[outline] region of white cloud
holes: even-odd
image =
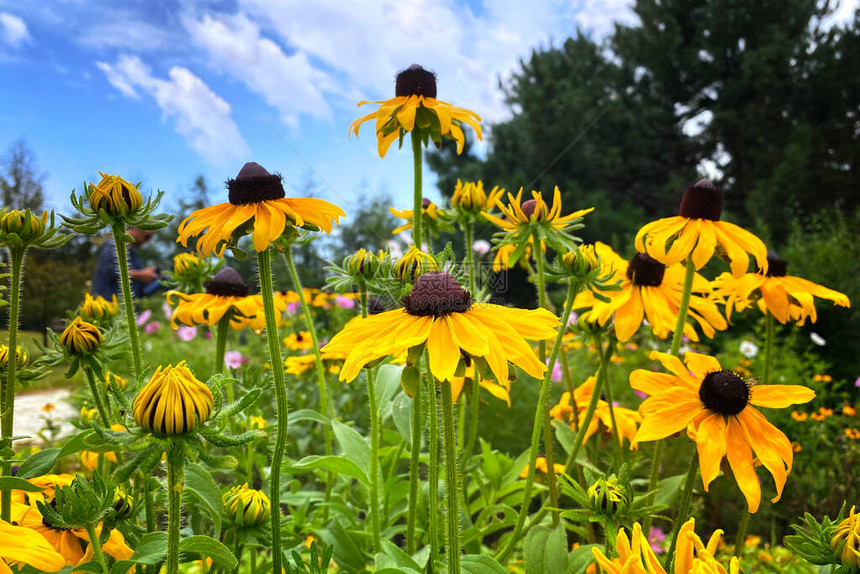
[[[150,68],[135,56],[120,56],[115,64],[100,62],[96,65],[104,72],[109,82],[128,98],[140,98],[138,90],[152,97],[167,117],[175,118],[176,131],[183,136],[190,146],[208,161],[214,164],[227,160],[247,157],[249,150],[233,119],[230,105],[209,88],[200,78],[184,67],[174,66],[168,71],[168,79],[161,79],[154,76]]]
[[[584,0],[580,9],[576,15],[576,23],[584,29],[598,36],[605,36],[614,31],[614,22],[619,22],[628,25],[634,25],[638,22],[638,18],[632,11],[633,0]]]
[[[165,47],[170,42],[170,34],[164,29],[141,20],[139,16],[129,12],[113,12],[110,20],[98,23],[87,29],[86,33],[79,36],[79,42],[83,45],[98,48],[117,48],[137,51],[157,49]]]
[[[326,96],[337,91],[336,84],[326,72],[315,69],[304,52],[298,52],[288,55],[278,44],[262,35],[259,27],[241,12],[234,16],[213,17],[207,14],[200,19],[186,17],[185,24],[193,42],[205,50],[214,69],[227,73],[242,82],[249,89],[263,98],[266,103],[277,109],[283,122],[293,127],[297,126],[301,114],[328,121],[332,120],[332,111]]]
[[[5,12],[0,12],[0,42],[4,43],[14,48],[19,47],[32,39],[25,23],[21,18]]]

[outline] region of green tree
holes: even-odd
[[[4,170],[0,174],[0,197],[5,207],[20,209],[30,208],[33,212],[41,209],[44,201],[43,184],[47,174],[40,173],[37,168],[35,156],[22,137],[12,144],[0,161],[0,167]]]

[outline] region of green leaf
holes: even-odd
[[[411,444],[412,411],[413,405],[413,401],[406,393],[401,391],[395,397],[392,403],[392,416],[396,428],[407,443]]]
[[[370,471],[370,448],[366,439],[352,428],[337,420],[333,420],[332,425],[335,435],[343,453],[359,467],[363,471],[365,475],[369,475]]]
[[[675,475],[677,476],[668,477],[660,481],[654,501],[654,505],[665,505],[671,507],[676,505],[680,497],[681,488],[687,474]]]
[[[526,574],[540,574],[552,572],[567,572],[569,559],[565,532],[561,525],[553,529],[546,527],[536,527],[531,529],[526,537],[524,552],[525,556]]]
[[[321,424],[330,425],[330,420],[316,411],[308,409],[301,409],[289,414],[289,421],[291,424],[300,421],[309,420],[317,422]]]
[[[507,571],[493,557],[486,555],[465,555],[461,557],[461,571],[465,574],[507,574]]]
[[[61,449],[57,448],[51,448],[39,452],[32,455],[25,461],[21,465],[18,470],[17,476],[21,478],[31,478],[47,474],[53,467],[59,454]]]
[[[553,420],[552,422],[556,432],[556,436],[566,453],[570,453],[575,443],[576,434],[569,425],[557,420]]]
[[[197,463],[187,464],[185,477],[186,487],[183,492],[187,495],[193,496],[200,500],[207,511],[215,526],[215,536],[219,536],[221,527],[221,513],[222,501],[220,489],[212,477],[211,473]]]
[[[368,475],[357,464],[347,457],[341,456],[322,456],[312,455],[304,458],[289,467],[291,470],[318,469],[335,472],[358,479],[365,484],[369,484]]]
[[[422,567],[413,560],[414,559],[389,540],[382,540],[382,549],[383,553],[377,554],[377,565],[384,568],[391,567],[406,568],[420,572]]]
[[[136,550],[128,562],[150,565],[155,565],[165,560],[167,552],[167,540],[168,536],[166,532],[152,532],[143,536],[138,544]]]
[[[585,574],[589,565],[593,563],[594,559],[592,549],[596,547],[601,548],[601,546],[596,544],[590,544],[586,545],[582,545],[571,551],[569,557],[568,574]]]
[[[28,492],[38,492],[43,490],[43,488],[35,485],[24,479],[17,476],[13,477],[0,477],[0,490],[20,490]]]
[[[75,567],[73,572],[102,573],[103,571],[101,565],[95,561],[91,561],[84,564]]]
[[[387,364],[379,367],[376,372],[375,385],[376,383],[377,409],[381,412],[382,406],[390,403],[395,395],[401,388],[400,383],[401,373],[404,367],[403,365],[395,365]]]
[[[336,518],[331,522],[328,531],[323,531],[326,542],[334,545],[334,553],[333,558],[343,569],[346,572],[352,571],[357,572],[365,571],[366,567],[366,559],[365,554],[361,549],[365,544],[356,540],[360,535],[354,532],[348,531],[344,529],[339,520]]]
[[[63,447],[56,458],[61,458],[87,449],[87,439],[94,435],[94,431],[90,430],[85,430],[70,439]]]
[[[211,558],[216,565],[230,569],[234,569],[238,562],[236,558],[225,545],[208,536],[200,535],[195,535],[181,540],[179,546],[181,552],[200,554],[201,558]]]

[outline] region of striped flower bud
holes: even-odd
[[[115,216],[124,213],[136,213],[143,205],[143,197],[134,185],[118,176],[99,172],[102,178],[98,184],[90,183],[91,191],[89,198],[90,207],[96,212],[103,210],[110,215]]]
[[[157,435],[166,436],[178,435],[193,431],[197,426],[207,421],[213,408],[213,396],[208,387],[194,376],[183,360],[175,366],[159,367],[134,400],[132,409],[135,422],[144,429]]]
[[[76,317],[66,328],[60,336],[60,343],[72,354],[79,354],[93,352],[102,342],[102,335],[98,328],[94,325],[85,321],[80,317]]]
[[[249,488],[247,484],[235,486],[226,492],[223,496],[224,507],[237,526],[245,528],[251,528],[263,525],[269,518],[271,511],[271,504],[269,498],[261,491]]]

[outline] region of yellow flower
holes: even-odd
[[[207,422],[213,407],[213,395],[206,385],[194,377],[184,360],[175,366],[159,367],[135,399],[132,408],[135,422],[147,431],[160,435],[178,435],[193,431],[198,425]]]
[[[532,190],[532,199],[521,203],[523,191],[521,187],[516,196],[508,193],[509,206],[505,206],[499,201],[498,206],[505,218],[503,219],[487,213],[482,213],[485,218],[509,233],[515,232],[520,228],[535,222],[541,222],[557,230],[562,230],[581,217],[593,211],[594,208],[579,210],[565,216],[561,216],[562,203],[560,190],[556,185],[553,195],[553,203],[551,209],[542,198],[542,192]]]
[[[201,263],[201,259],[192,253],[181,253],[174,256],[174,275],[180,275],[189,269],[197,266]]]
[[[389,212],[395,217],[406,220],[404,224],[394,229],[391,233],[395,235],[412,228],[412,222],[414,210],[409,209],[399,210],[389,206]],[[439,215],[445,212],[437,207],[436,204],[427,198],[422,198],[422,217],[426,217],[433,220],[437,219]]]
[[[856,567],[860,566],[860,515],[855,514],[855,506],[852,506],[849,512],[849,516],[840,523],[835,530],[831,542],[831,548],[839,552],[840,559],[843,565]]]
[[[21,367],[27,364],[28,360],[28,355],[26,349],[16,345],[16,362],[18,367]],[[9,349],[7,345],[0,345],[0,368],[5,368],[8,366],[9,358]]]
[[[668,267],[646,254],[637,253],[629,262],[620,257],[607,245],[597,242],[595,247],[606,275],[615,272],[609,283],[620,281],[620,290],[599,291],[600,299],[590,290],[581,292],[575,300],[574,309],[590,308],[582,315],[584,319],[606,325],[614,316],[614,327],[619,341],[627,341],[634,335],[646,318],[654,333],[664,339],[674,332],[680,308],[685,278],[685,267],[679,264]],[[688,321],[695,321],[707,337],[713,337],[716,330],[724,330],[727,324],[712,297],[710,284],[703,276],[695,274],[693,284],[693,290],[689,302]],[[694,342],[700,340],[692,322],[687,322],[683,333]]]
[[[9,574],[13,572],[9,565],[17,565],[19,570],[22,564],[27,564],[43,572],[56,572],[62,569],[66,564],[64,557],[54,549],[44,536],[35,531],[28,528],[11,524],[0,519],[0,574]]]
[[[768,273],[748,273],[736,278],[726,272],[714,280],[714,286],[726,299],[726,314],[728,318],[733,311],[740,312],[751,307],[755,302],[762,313],[771,313],[780,323],[785,324],[791,320],[803,325],[808,316],[814,324],[818,318],[814,303],[814,297],[831,300],[837,305],[850,308],[850,302],[847,296],[802,278],[786,275],[787,261],[780,259],[773,253],[768,253]],[[826,375],[816,375],[823,382]]]
[[[434,257],[426,253],[421,250],[414,245],[410,245],[408,252],[399,259],[395,266],[395,270],[398,277],[404,282],[411,283],[415,283],[418,278],[425,273],[439,271],[438,265]]]
[[[71,354],[79,354],[94,351],[102,342],[102,335],[98,328],[94,325],[85,321],[80,317],[76,317],[66,328],[60,336],[60,342]]]
[[[109,389],[112,385],[121,390],[125,390],[128,386],[129,380],[116,374],[111,374],[108,370],[105,375],[105,386]]]
[[[267,420],[261,416],[251,416],[249,420],[249,428],[252,429],[263,430],[267,428],[268,424]]]
[[[0,230],[6,234],[13,233],[17,234],[22,240],[27,241],[40,238],[44,234],[48,219],[48,212],[44,210],[41,216],[37,216],[31,213],[29,209],[23,210],[13,210],[0,212]]]
[[[510,381],[505,381],[500,384],[495,381],[485,379],[478,377],[478,385],[482,388],[486,389],[491,395],[506,402],[508,407],[511,407],[510,392]],[[455,376],[451,379],[452,395],[452,401],[456,403],[462,391],[466,379],[475,380],[476,374],[474,364],[471,364],[465,368],[464,376]]]
[[[791,413],[791,417],[795,420],[802,422],[807,420],[809,415],[804,412],[794,411]]]
[[[458,178],[457,183],[451,201],[451,205],[456,209],[472,213],[493,209],[505,193],[505,189],[494,186],[489,195],[484,191],[483,182],[479,180],[475,182],[463,182]]]
[[[482,139],[481,118],[473,112],[436,99],[437,93],[435,75],[416,64],[398,74],[396,79],[395,98],[383,101],[360,101],[358,107],[370,103],[381,104],[377,110],[353,121],[348,131],[358,136],[360,127],[365,122],[375,119],[379,156],[384,157],[392,143],[402,137],[408,132],[418,131],[427,133],[437,146],[441,146],[441,137],[452,139],[457,143],[457,154],[461,153],[465,144],[465,137],[458,121],[467,124],[474,129],[479,140]]]
[[[109,319],[116,315],[118,311],[118,302],[115,294],[112,296],[112,301],[108,301],[100,296],[92,297],[88,292],[85,296],[85,300],[81,307],[80,316],[87,321],[95,321],[105,319]]]
[[[405,308],[374,315],[350,323],[326,345],[325,352],[346,353],[346,360],[340,375],[340,380],[349,381],[357,376],[361,368],[383,357],[402,353],[412,348],[426,347],[431,373],[439,381],[452,380],[463,357],[467,355],[492,372],[496,381],[504,381],[509,379],[508,362],[517,365],[533,377],[541,377],[546,370],[546,365],[539,361],[527,341],[545,340],[555,336],[559,320],[546,309],[523,310],[488,304],[474,304],[470,296],[449,273],[431,272],[420,276],[415,282],[412,292],[403,299]]]
[[[535,470],[547,475],[548,469],[546,457],[542,456],[538,456],[536,460],[535,466]],[[554,474],[560,474],[564,473],[566,469],[564,464],[554,463],[553,468]],[[529,469],[529,465],[527,464],[520,474],[520,478],[527,478]]]
[[[81,409],[80,415],[83,420],[92,420],[98,415],[98,411],[96,408],[92,408],[88,409],[83,405]]]
[[[760,239],[751,233],[731,223],[720,221],[723,204],[722,194],[709,180],[703,179],[685,190],[681,203],[678,216],[660,219],[647,224],[638,231],[635,241],[637,251],[647,254],[668,266],[683,262],[691,253],[693,264],[698,271],[712,258],[718,244],[722,246],[729,258],[733,276],[739,276],[746,272],[749,266],[749,253],[754,256],[760,269],[766,272],[768,267],[766,247]]]
[[[564,392],[561,397],[559,403],[550,409],[550,417],[563,422],[574,428],[578,428],[584,424],[588,405],[595,386],[596,379],[592,375],[584,383],[575,389],[573,397],[578,412],[574,413],[570,392]],[[618,406],[614,406],[614,411],[620,442],[625,438],[632,444],[637,431],[638,425],[643,420],[637,411]],[[584,437],[585,442],[602,428],[603,433],[612,434],[612,420],[608,402],[599,399],[591,421]]]
[[[228,180],[229,202],[211,206],[195,211],[180,224],[178,242],[187,247],[189,237],[202,235],[196,246],[198,253],[207,256],[214,252],[220,256],[225,245],[252,231],[254,247],[257,252],[265,251],[269,245],[283,234],[288,224],[331,233],[333,224],[345,214],[342,209],[328,202],[314,198],[286,198],[280,176],[271,174],[257,163],[247,162],[235,179]]]
[[[816,382],[832,382],[832,377],[829,375],[815,374],[813,377],[813,381]]]
[[[853,416],[856,414],[856,410],[850,403],[846,403],[842,410],[842,414],[846,416]]]
[[[264,524],[270,515],[271,511],[271,504],[269,498],[261,491],[249,488],[246,483],[240,486],[235,486],[226,492],[222,497],[225,508],[237,526],[247,528],[252,528]]]
[[[136,186],[118,176],[99,172],[102,178],[98,184],[90,183],[90,192],[89,199],[90,207],[96,212],[103,210],[110,215],[119,215],[123,213],[134,213],[142,207],[143,199]]]
[[[283,339],[284,344],[290,351],[306,351],[312,348],[313,342],[309,331],[301,331],[297,333],[292,333]]]
[[[40,408],[44,412],[49,412],[55,409],[55,405],[52,403],[47,403]]]
[[[791,405],[809,402],[816,395],[811,389],[798,385],[779,385],[751,386],[734,372],[723,369],[714,357],[687,351],[684,365],[678,357],[656,351],[651,353],[652,360],[659,360],[672,374],[660,373],[639,369],[630,374],[630,381],[633,388],[651,396],[641,404],[639,411],[644,419],[633,442],[659,440],[687,428],[689,437],[696,441],[704,490],[719,475],[722,458],[727,457],[739,487],[746,498],[750,513],[755,513],[760,505],[761,491],[753,462],[753,452],[774,478],[777,492],[773,502],[779,500],[792,464],[793,456],[790,441],[759,412],[750,405],[768,408],[785,408]]]
[[[503,270],[511,268],[510,258],[517,246],[514,244],[502,244],[497,247],[493,265],[493,271],[497,273]],[[533,239],[530,235],[527,242],[528,243],[523,252],[523,256],[518,260],[521,267],[526,268],[527,264],[531,256],[531,252],[533,244]],[[542,251],[546,252],[546,246],[544,242],[541,242]]]
[[[860,440],[860,431],[856,428],[845,428],[844,431],[846,437],[852,440]]]

